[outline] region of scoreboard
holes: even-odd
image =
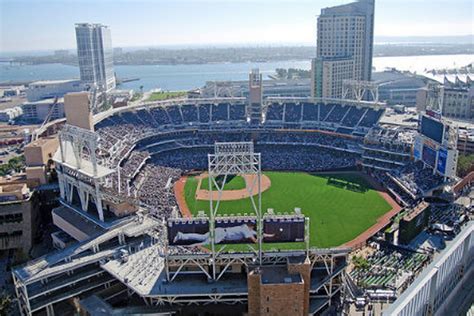
[[[443,176],[451,178],[455,177],[458,157],[458,152],[456,148],[450,148],[448,141],[448,134],[450,130],[450,126],[442,121],[441,117],[432,114],[432,113],[428,113],[421,116],[419,132],[414,141],[413,154],[415,160],[420,161],[420,160],[434,169],[438,173]]]
[[[420,130],[421,134],[438,143],[443,143],[443,138],[445,130],[445,126],[442,122],[428,116],[424,115],[423,114],[421,121],[421,126]]]

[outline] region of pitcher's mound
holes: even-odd
[[[220,199],[222,201],[226,201],[237,200],[253,196],[258,194],[258,180],[256,175],[239,175],[244,179],[246,184],[246,188],[237,190],[223,190]],[[210,200],[210,191],[208,190],[201,189],[201,183],[203,179],[207,179],[207,173],[204,173],[197,177],[199,180],[196,192],[196,200]],[[269,189],[271,185],[271,181],[268,176],[262,174],[260,179],[261,183],[261,193]],[[212,199],[217,201],[218,197],[218,191],[212,191]],[[250,187],[252,189],[250,192]]]

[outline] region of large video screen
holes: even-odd
[[[442,143],[443,136],[444,126],[442,123],[431,118],[426,116],[422,116],[421,125],[421,134],[439,143]]]
[[[209,233],[209,221],[206,219],[197,219],[193,220],[183,219],[181,220],[172,220],[168,221],[168,239],[169,245],[176,246],[192,246],[207,245],[211,244],[211,237]],[[256,218],[246,217],[244,218],[218,218],[215,222],[215,244],[232,244],[253,243],[257,243],[257,237]]]
[[[257,243],[257,235],[256,218],[217,218],[215,225],[215,244],[232,244],[253,243]]]
[[[438,153],[437,169],[441,174],[445,175],[446,171],[447,160],[448,158],[448,153],[446,149],[441,147]]]
[[[224,217],[215,219],[215,244],[242,244],[257,243],[257,221],[255,217]],[[209,233],[209,223],[208,219],[177,219],[169,220],[167,224],[168,242],[170,246],[192,246],[207,245],[211,244],[211,237]],[[305,235],[305,221],[303,217],[268,217],[263,220],[263,243],[303,242]]]
[[[423,147],[422,160],[427,164],[433,167],[435,167],[436,159],[436,151],[430,147],[425,145]]]
[[[167,229],[168,239],[169,245],[174,246],[202,245],[210,244],[209,227],[209,223],[207,219],[183,219],[179,220],[169,220],[167,224]]]
[[[263,231],[263,243],[290,242],[303,242],[305,235],[305,222],[304,218],[300,217],[296,218],[264,218]]]

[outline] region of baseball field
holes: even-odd
[[[382,195],[377,191],[358,173],[325,174],[315,174],[291,172],[264,172],[267,184],[265,190],[262,194],[262,211],[266,212],[267,208],[273,208],[276,214],[292,213],[295,207],[299,207],[306,216],[310,218],[310,245],[322,248],[340,246],[354,239],[374,225],[381,216],[390,211],[392,207]],[[189,211],[193,216],[201,210],[208,212],[210,206],[208,200],[199,198],[199,193],[204,188],[208,188],[208,179],[204,176],[187,177],[184,187],[184,199]],[[218,214],[251,215],[252,211],[250,197],[221,201]],[[238,176],[233,178],[224,186],[225,192],[237,192],[236,188],[242,189],[244,180]],[[301,244],[270,244],[265,247],[278,249],[303,247]]]

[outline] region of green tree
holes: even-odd
[[[352,261],[356,269],[367,269],[369,268],[369,264],[368,260],[362,257],[356,256],[355,255],[352,259]]]
[[[474,171],[474,154],[469,154],[471,155],[460,155],[458,160],[457,169],[458,176],[463,177],[469,173],[469,172]]]
[[[22,155],[17,157],[11,158],[8,162],[8,163],[0,165],[0,176],[5,176],[9,174],[14,171],[18,172],[22,171],[25,165],[25,157]]]
[[[10,296],[5,293],[2,293],[0,296],[0,315],[9,315],[11,311],[11,304],[12,302]]]

